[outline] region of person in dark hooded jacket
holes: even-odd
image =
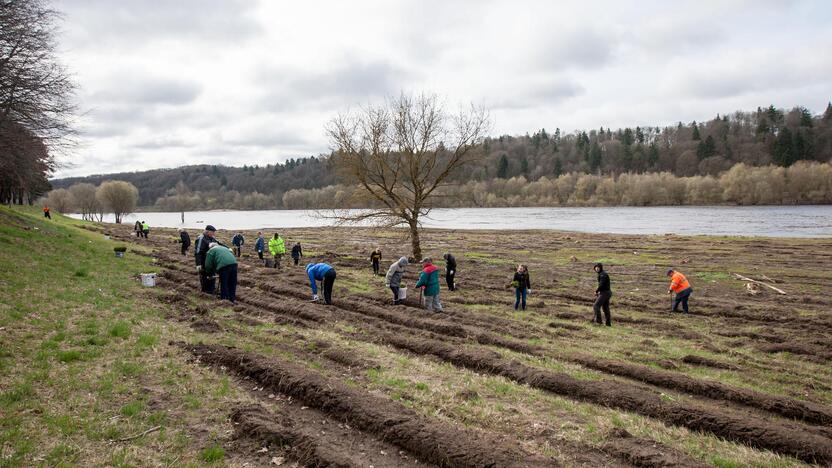
[[[189,248],[191,244],[191,240],[189,234],[184,228],[180,228],[179,231],[180,235],[181,251],[182,255],[186,255]]]
[[[405,272],[408,262],[407,257],[401,257],[398,261],[394,262],[389,268],[385,278],[385,282],[392,292],[393,293],[394,305],[398,305],[404,302],[399,299],[399,294],[402,277]]]
[[[447,286],[449,291],[455,291],[455,276],[457,265],[455,258],[450,252],[444,254],[443,258],[445,259],[446,263],[446,280]]]
[[[604,313],[606,326],[611,326],[610,300],[612,295],[610,280],[609,276],[601,263],[595,263],[594,270],[597,274],[598,286],[595,293],[596,299],[593,307],[594,311],[594,322],[602,325],[601,309]]]
[[[515,293],[516,299],[514,307],[515,309],[522,308],[522,310],[526,310],[526,302],[527,296],[531,291],[530,278],[528,268],[524,265],[518,265],[513,277],[512,285],[515,289]]]

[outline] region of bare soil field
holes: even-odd
[[[409,254],[409,244],[400,231],[344,228],[280,230],[288,246],[301,241],[306,255],[298,267],[286,256],[281,269],[266,268],[253,251],[256,232],[246,232],[235,306],[200,293],[192,254],[181,256],[175,230],[153,229],[149,239],[136,239],[127,225],[96,227],[118,240],[151,248],[160,276],[153,297],[171,306],[170,320],[190,325],[195,335],[169,343],[194,363],[229,378],[250,397],[227,408],[227,417],[234,429],[229,448],[249,466],[282,462],[316,466],[787,466],[832,465],[832,357],[828,266],[832,264],[832,239],[808,240],[710,237],[598,235],[535,231],[500,232],[427,230],[423,234],[423,251],[443,267],[442,253],[451,252],[458,258],[457,291],[442,290],[443,313],[429,313],[420,308],[414,286],[420,267],[410,264],[404,281],[410,288],[406,305],[394,306],[382,276],[373,276],[368,255],[376,245],[383,250],[382,275],[393,261]],[[303,266],[311,260],[327,261],[337,269],[333,306],[313,302]],[[602,261],[612,278],[612,328],[590,324],[596,279],[591,266]],[[671,266],[686,274],[694,287],[690,315],[671,314],[665,272]],[[515,311],[511,277],[518,262],[529,266],[532,288],[527,311]],[[751,289],[733,273],[772,284],[788,293],[784,296],[765,286]],[[219,231],[217,237],[228,245],[233,232]]]

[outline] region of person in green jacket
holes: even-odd
[[[142,235],[144,238],[148,238],[149,230],[150,232],[150,227],[148,223],[144,221],[142,221]]]
[[[423,287],[424,306],[429,311],[438,312],[442,312],[442,306],[440,301],[439,270],[432,262],[432,258],[426,258],[422,261],[423,265],[423,269],[415,286],[416,288]]]
[[[275,233],[273,238],[269,242],[269,250],[271,254],[274,258],[274,268],[281,268],[281,261],[283,256],[286,252],[285,242],[283,238],[277,233]]]
[[[209,250],[206,256],[205,263],[205,271],[208,276],[218,275],[220,280],[220,298],[228,300],[234,304],[236,300],[237,270],[238,271],[237,261],[233,252],[228,248],[212,242],[209,246]]]

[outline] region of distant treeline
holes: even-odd
[[[437,206],[448,207],[587,206],[645,206],[730,204],[743,205],[772,204],[832,204],[832,168],[831,164],[803,161],[786,168],[775,166],[754,167],[739,163],[719,176],[701,176],[679,177],[667,172],[638,174],[630,173],[603,176],[573,172],[550,178],[545,176],[535,181],[529,181],[523,176],[447,186],[437,197]],[[359,198],[360,187],[336,185],[318,189],[291,190],[283,195],[283,206],[288,209],[361,208],[351,201]]]
[[[787,171],[777,172],[778,168],[789,168],[799,161],[832,162],[832,107],[830,103],[822,115],[813,116],[806,108],[796,107],[788,111],[771,106],[754,111],[720,115],[706,122],[681,123],[665,127],[640,127],[612,130],[607,128],[563,134],[559,129],[551,132],[542,129],[529,136],[505,136],[484,139],[480,150],[483,154],[482,162],[453,175],[452,180],[456,185],[447,189],[440,203],[445,206],[489,206],[595,204],[766,203],[830,203],[827,189],[809,189],[780,193],[776,181],[764,180],[763,172],[788,185]],[[66,187],[78,182],[98,183],[110,179],[126,180],[137,186],[141,195],[140,205],[146,208],[166,210],[231,208],[250,209],[315,207],[349,203],[351,188],[339,185],[340,180],[325,156],[289,160],[285,163],[235,167],[201,165],[162,170],[94,176],[52,181],[54,187]],[[732,172],[752,171],[753,177],[776,192],[747,196],[736,196],[727,186],[728,170],[743,164]],[[539,188],[539,195],[505,188],[519,185]],[[658,184],[656,192],[646,196],[644,185]],[[751,170],[754,166],[763,168],[760,173]]]

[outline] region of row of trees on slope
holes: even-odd
[[[131,213],[135,210],[139,197],[138,188],[126,181],[105,181],[98,187],[89,183],[78,183],[66,188],[61,188],[50,191],[43,201],[50,209],[62,213],[80,213],[85,220],[102,222],[106,213],[112,213],[116,223],[121,223],[124,215]]]
[[[56,167],[55,152],[68,144],[72,131],[71,123],[75,108],[72,99],[75,87],[68,74],[56,58],[55,23],[58,14],[42,0],[0,0],[0,203],[16,204],[31,203],[49,189],[48,177]]]

